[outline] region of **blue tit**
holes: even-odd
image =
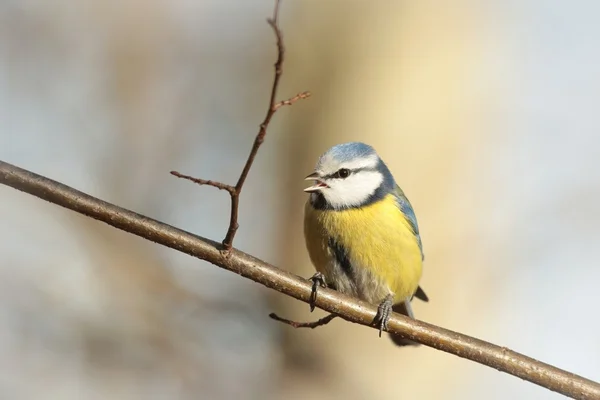
[[[414,296],[428,302],[427,296],[418,284],[422,275],[423,254],[421,238],[415,214],[409,201],[394,179],[389,169],[371,146],[356,141],[333,146],[319,158],[314,173],[307,176],[305,180],[312,180],[315,184],[305,189],[310,195],[305,207],[304,232],[308,252],[317,272],[312,279],[343,293],[380,306],[374,323],[381,331],[386,329],[391,312],[395,311],[414,318],[410,302]],[[417,343],[393,334],[392,339],[398,346],[413,345]]]

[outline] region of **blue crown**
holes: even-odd
[[[322,160],[325,157],[330,157],[334,159],[338,160],[342,162],[365,157],[370,156],[376,153],[373,147],[361,142],[349,142],[336,145],[331,148],[325,153],[321,157]]]

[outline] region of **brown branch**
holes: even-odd
[[[272,313],[268,316],[274,320],[275,320],[291,326],[295,328],[308,328],[313,329],[327,324],[338,316],[334,314],[329,314],[329,315],[318,320],[310,322],[299,322],[283,318],[274,313]]]
[[[206,185],[229,191],[231,201],[230,220],[229,226],[225,237],[222,242],[224,249],[228,252],[231,250],[236,232],[239,227],[238,219],[239,201],[241,192],[259,149],[263,142],[267,132],[267,129],[273,116],[281,106],[291,105],[299,100],[309,98],[310,92],[303,92],[287,100],[277,102],[277,93],[281,76],[282,76],[285,50],[282,34],[278,24],[280,0],[275,0],[275,4],[272,18],[267,20],[274,32],[276,38],[277,52],[277,58],[273,68],[275,70],[267,112],[265,117],[259,128],[249,155],[235,186],[215,181],[195,178],[181,174],[175,171],[171,171],[172,175],[189,180],[202,185]]]
[[[95,198],[60,183],[0,161],[0,183],[6,185],[108,224],[119,229],[209,262],[309,304],[313,300],[318,307],[332,314],[317,321],[302,323],[286,320],[271,313],[271,318],[295,327],[313,328],[327,324],[337,316],[349,321],[371,327],[377,311],[375,306],[327,289],[321,289],[317,300],[312,297],[312,283],[233,248],[232,244],[238,225],[238,210],[240,193],[273,116],[278,109],[310,96],[308,92],[301,93],[287,100],[276,102],[277,89],[281,75],[285,49],[278,23],[279,0],[276,0],[273,17],[268,22],[276,34],[278,54],[268,110],[265,118],[261,125],[245,165],[235,186],[209,180],[198,179],[172,171],[173,175],[203,185],[212,186],[229,192],[231,199],[230,224],[225,238],[222,243],[228,254],[222,253],[217,243]],[[575,399],[600,399],[600,384],[507,349],[452,331],[394,313],[389,320],[388,332],[399,335],[431,347],[495,368]]]
[[[283,106],[288,106],[292,105],[299,100],[304,99],[305,99],[311,96],[310,92],[304,91],[306,92],[302,92],[291,98],[290,99],[281,101],[274,105],[274,110],[276,111]]]
[[[312,292],[313,283],[233,248],[227,257],[222,254],[218,243],[195,235],[158,221],[95,198],[60,183],[0,161],[0,183],[106,223],[119,229],[209,262],[292,297],[308,303]],[[389,321],[388,332],[399,335],[423,344],[488,366],[521,378],[575,399],[588,400],[600,400],[600,384],[505,348],[424,322],[393,313]],[[377,311],[375,306],[329,289],[321,288],[315,305],[348,321],[371,327]]]
[[[170,173],[175,176],[179,178],[185,179],[191,181],[200,185],[205,185],[214,187],[220,190],[224,190],[229,192],[232,196],[236,189],[233,186],[216,181],[195,178],[191,176],[182,174],[176,171],[171,171]]]

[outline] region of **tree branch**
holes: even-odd
[[[55,181],[0,161],[0,183],[95,219],[132,234],[201,259],[250,279],[265,286],[305,302],[310,303],[312,296],[312,284],[308,281],[233,248],[232,243],[238,227],[238,210],[240,194],[273,115],[280,108],[308,97],[311,93],[303,92],[287,100],[277,102],[276,97],[283,64],[285,50],[278,21],[279,0],[276,0],[273,18],[268,21],[276,36],[278,53],[268,110],[259,130],[247,160],[235,186],[215,181],[195,178],[172,171],[174,176],[227,191],[231,198],[231,211],[229,228],[221,246],[217,243],[98,199]],[[600,400],[600,384],[533,359],[508,349],[491,344],[484,341],[394,313],[389,320],[388,332],[400,335],[414,341],[482,364],[524,379],[575,399],[588,400]],[[271,318],[295,327],[313,328],[326,324],[338,316],[348,321],[371,327],[377,311],[375,306],[322,287],[315,302],[316,306],[332,314],[314,322],[300,323],[283,319],[271,313]],[[222,246],[227,252],[221,251]]]
[[[0,161],[0,183],[106,223],[112,226],[143,238],[201,259],[250,279],[265,286],[307,303],[311,297],[312,283],[306,280],[233,248],[228,255],[222,254],[218,243],[106,202],[44,177]],[[600,384],[502,347],[430,324],[394,313],[389,322],[388,332],[401,335],[409,339],[451,354],[477,362],[518,377],[575,399],[588,400],[600,400]],[[375,306],[347,296],[333,290],[321,288],[315,305],[348,321],[370,327],[377,311]]]
[[[220,190],[224,190],[230,193],[231,196],[235,195],[236,188],[233,186],[219,182],[215,181],[202,179],[198,178],[195,178],[191,176],[182,174],[176,171],[171,171],[170,173],[175,176],[179,178],[185,179],[201,185],[211,186],[216,188]]]
[[[278,24],[280,0],[275,0],[275,4],[273,13],[273,17],[267,20],[275,35],[277,48],[277,57],[274,67],[274,75],[269,102],[266,115],[260,126],[249,155],[235,186],[215,181],[195,178],[181,174],[175,171],[171,171],[172,175],[192,181],[198,184],[211,186],[229,192],[231,201],[230,221],[226,236],[222,242],[224,249],[228,252],[231,250],[236,232],[239,227],[238,219],[239,199],[241,192],[259,149],[263,142],[267,132],[268,127],[274,114],[283,106],[291,105],[299,100],[309,98],[310,92],[302,92],[287,100],[277,102],[277,93],[281,76],[283,72],[282,68],[284,60],[285,48],[281,31]]]
[[[291,326],[295,328],[307,328],[314,329],[318,327],[323,326],[327,324],[338,316],[335,314],[330,314],[318,320],[310,322],[299,322],[283,318],[274,313],[270,313],[269,317],[276,321],[278,321]]]

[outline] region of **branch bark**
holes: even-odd
[[[233,249],[227,254],[221,252],[219,243],[196,235],[98,199],[60,183],[4,162],[0,161],[0,183],[95,219],[132,234],[209,262],[292,297],[308,303],[312,293],[312,284],[307,280],[285,271],[243,252]],[[502,347],[471,337],[394,313],[390,319],[388,332],[399,334],[427,346],[468,359],[510,374],[575,399],[600,400],[600,384]],[[376,307],[332,290],[322,288],[316,300],[316,306],[351,322],[370,327],[376,314]]]
[[[311,303],[313,284],[306,280],[233,248],[232,243],[238,227],[238,214],[239,196],[260,146],[264,140],[269,123],[278,109],[308,97],[311,93],[303,92],[287,100],[276,102],[277,89],[281,75],[285,49],[278,23],[278,13],[280,0],[276,0],[273,17],[267,21],[273,29],[277,40],[278,54],[267,114],[262,122],[247,160],[235,186],[210,180],[195,178],[172,171],[173,175],[203,185],[211,186],[228,192],[231,198],[230,222],[226,237],[221,244],[95,198],[65,185],[4,162],[0,161],[0,183],[95,219],[140,237],[204,260],[304,302]],[[502,347],[395,313],[389,319],[388,332],[398,334],[420,343],[482,364],[521,378],[575,399],[588,400],[600,400],[600,384]],[[313,328],[324,325],[336,317],[371,327],[378,309],[374,306],[329,289],[321,288],[314,305],[333,314],[314,322],[300,323],[284,319],[271,314],[272,318],[295,327]]]

